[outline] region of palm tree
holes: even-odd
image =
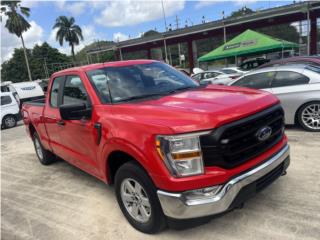
[[[71,51],[73,59],[75,60],[74,46],[79,45],[80,39],[83,40],[82,32],[81,28],[77,25],[75,23],[75,19],[72,17],[69,18],[65,16],[59,16],[56,20],[56,22],[54,26],[53,25],[53,29],[58,28],[57,34],[56,35],[56,39],[62,47],[63,45],[63,41],[64,41],[68,42],[70,47],[71,47]]]
[[[31,26],[28,22],[24,17],[24,16],[29,17],[30,13],[30,9],[26,7],[22,7],[20,4],[21,1],[14,1],[10,0],[12,1],[1,1],[1,14],[3,13],[8,17],[6,21],[5,27],[7,28],[9,32],[14,34],[21,39],[23,47],[26,64],[29,78],[30,82],[32,80],[28,59],[27,54],[23,37],[22,33],[27,31]],[[2,22],[2,17],[1,20]]]

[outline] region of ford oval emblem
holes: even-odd
[[[266,127],[263,127],[257,131],[256,136],[259,141],[266,141],[271,136],[272,132],[272,128],[268,126],[264,126]]]

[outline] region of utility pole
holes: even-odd
[[[179,61],[179,65],[180,67],[182,63],[181,58],[181,46],[179,42],[178,45],[178,49]],[[176,29],[179,29],[179,19],[177,15],[176,16]]]
[[[307,53],[309,57],[310,53],[310,27],[311,23],[310,18],[310,14],[309,3],[308,1],[307,12]]]
[[[163,15],[165,27],[165,31],[169,30],[167,29],[167,25],[165,13],[164,4],[163,0],[161,0]],[[165,60],[167,64],[168,62],[168,60],[167,49],[165,36],[163,36],[164,40],[164,44],[165,56]]]
[[[227,40],[226,37],[226,28],[224,18],[225,20],[225,15],[224,11],[222,11],[223,23],[223,30],[224,44],[225,44]],[[228,66],[227,59],[225,59],[225,66],[227,67]]]

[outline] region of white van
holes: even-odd
[[[1,97],[1,128],[10,128],[14,127],[21,118],[19,106],[19,102],[17,100],[14,96],[12,92],[2,92],[0,93]]]
[[[7,85],[3,86],[2,84],[1,89],[1,90],[5,92],[11,92],[15,95],[16,94],[20,100],[20,108],[22,104],[22,103],[28,101],[44,98],[44,93],[39,83],[35,82],[22,82],[18,83],[8,83]]]

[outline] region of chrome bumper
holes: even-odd
[[[207,196],[205,194],[199,198],[195,199],[191,199],[186,196],[191,193],[190,191],[186,192],[174,193],[158,190],[157,192],[163,211],[166,216],[176,219],[187,219],[208,216],[224,212],[229,209],[233,201],[237,196],[241,189],[257,180],[270,172],[286,160],[289,155],[289,146],[287,145],[276,154],[262,164],[232,179],[226,183],[220,186],[218,190],[213,195]]]

